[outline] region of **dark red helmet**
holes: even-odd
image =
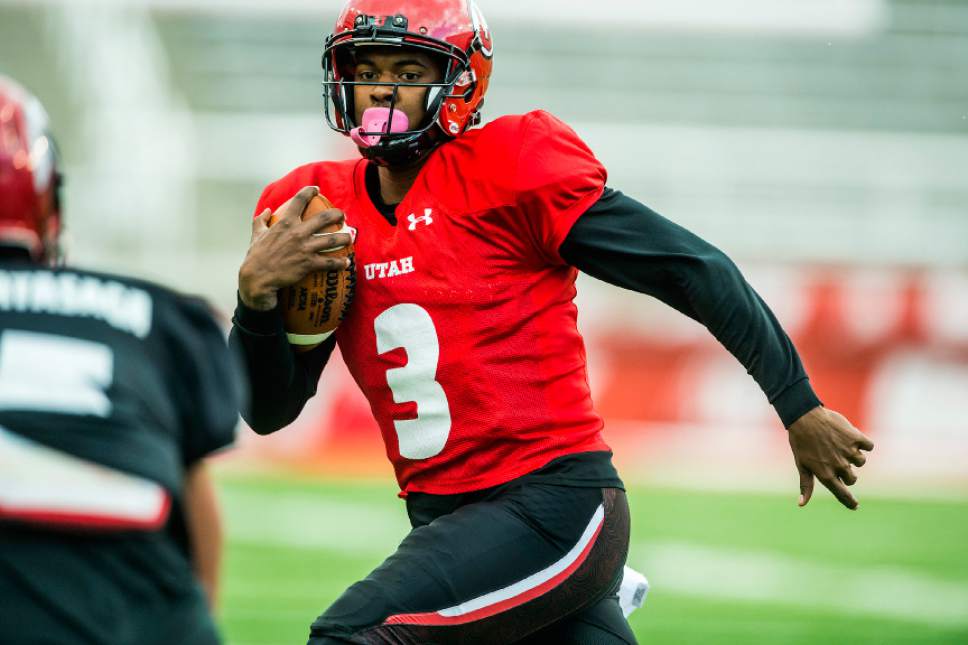
[[[60,183],[59,162],[55,144],[48,132],[48,117],[40,102],[20,85],[7,77],[0,76],[0,246],[14,246],[26,249],[34,260],[53,263],[59,259],[59,238],[61,227],[59,192]]]
[[[363,135],[381,135],[379,144],[360,150],[364,155],[382,163],[395,164],[420,158],[444,140],[457,136],[480,121],[480,113],[492,69],[493,44],[491,34],[481,12],[473,0],[348,0],[341,11],[333,33],[327,38],[322,59],[326,114],[330,127],[346,135],[361,124],[355,124],[353,90],[356,85],[380,85],[385,83],[355,82],[352,75],[352,49],[360,44],[408,47],[441,57],[446,62],[443,82],[430,84],[414,84],[428,87],[425,121],[402,132],[362,132]]]

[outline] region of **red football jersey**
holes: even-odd
[[[402,491],[452,494],[491,487],[530,472],[565,454],[608,449],[601,436],[602,420],[593,409],[587,377],[584,344],[576,328],[575,269],[565,264],[557,251],[576,219],[602,196],[607,172],[573,130],[551,115],[541,111],[499,119],[443,145],[430,155],[405,199],[396,208],[397,225],[391,225],[375,208],[365,188],[366,160],[304,165],[266,188],[255,212],[277,208],[304,186],[314,185],[346,214],[347,222],[359,230],[355,248],[357,277],[355,300],[336,334],[342,356],[373,410]]]

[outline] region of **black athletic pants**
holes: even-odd
[[[464,643],[478,645],[514,643],[572,645],[618,645],[636,642],[615,596],[622,577],[629,539],[629,511],[624,491],[616,488],[586,488],[530,482],[525,479],[484,491],[458,496],[410,495],[407,508],[413,528],[394,554],[363,580],[350,587],[311,627],[310,645],[357,643],[404,644]]]

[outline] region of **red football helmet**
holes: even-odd
[[[443,83],[414,84],[427,87],[426,120],[402,132],[394,132],[388,126],[386,132],[362,132],[362,136],[379,136],[378,145],[360,149],[364,155],[384,164],[397,164],[420,158],[445,139],[455,137],[480,121],[480,111],[488,85],[493,63],[492,37],[482,14],[473,0],[347,0],[340,14],[333,33],[327,38],[322,59],[324,96],[327,120],[331,128],[348,136],[355,125],[353,89],[357,85],[388,85],[397,88],[400,83],[354,82],[352,49],[361,44],[415,48],[442,58],[446,63]]]
[[[48,132],[48,117],[40,102],[20,85],[7,77],[0,76],[0,246],[25,248],[34,261],[57,263],[60,255],[58,242],[61,229],[59,190],[61,181],[56,147]]]

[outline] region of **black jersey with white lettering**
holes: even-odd
[[[233,441],[240,401],[239,370],[235,367],[221,330],[204,302],[144,281],[74,269],[50,269],[24,263],[0,262],[0,432],[18,436],[26,444],[36,445],[157,484],[178,497],[186,467]]]
[[[0,260],[0,598],[0,643],[171,643],[214,645],[219,640],[193,569],[184,483],[188,467],[232,441],[240,399],[238,373],[217,323],[203,302],[139,280],[79,270],[52,269]]]

